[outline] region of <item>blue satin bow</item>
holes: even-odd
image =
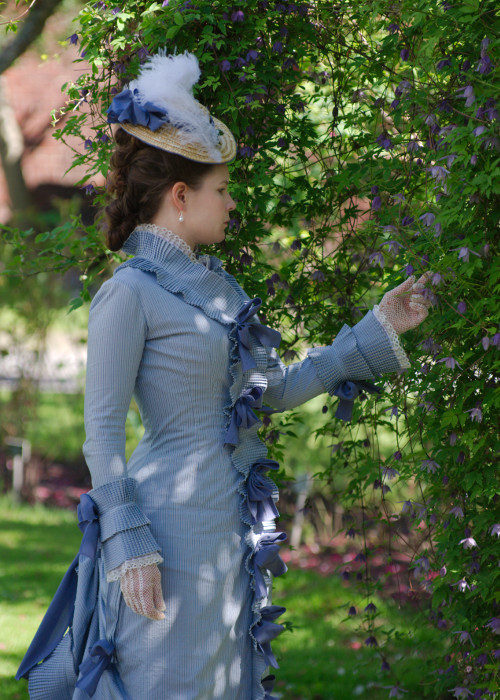
[[[259,598],[267,596],[267,588],[262,571],[262,569],[268,570],[275,576],[280,576],[287,572],[287,567],[279,555],[280,544],[287,539],[287,535],[283,532],[274,532],[272,533],[266,533],[261,536],[256,546],[254,555],[255,569],[254,573],[255,577],[256,593],[256,597]]]
[[[261,409],[262,405],[263,388],[259,387],[253,387],[243,391],[233,407],[231,421],[225,437],[224,444],[239,445],[239,436],[238,431],[240,427],[248,428],[260,421],[251,408]]]
[[[247,484],[247,505],[254,524],[278,517],[279,513],[275,505],[272,495],[274,488],[274,484],[265,476],[265,472],[270,469],[275,470],[279,470],[279,464],[274,460],[266,459],[262,459],[252,465]]]
[[[136,88],[132,91],[127,88],[114,97],[112,102],[107,111],[107,119],[108,123],[121,123],[126,122],[147,127],[152,131],[158,130],[161,126],[169,121],[167,111],[163,108],[151,102],[147,102],[141,105],[138,101],[138,89]]]
[[[102,674],[110,664],[115,647],[107,639],[102,639],[97,642],[89,649],[88,654],[80,666],[80,676],[75,686],[85,691],[92,698],[97,688],[97,686]]]
[[[281,341],[281,334],[277,331],[259,323],[252,323],[248,320],[256,314],[262,305],[262,301],[258,296],[252,300],[248,301],[236,317],[237,327],[238,347],[242,365],[242,370],[245,371],[256,367],[256,363],[250,351],[251,347],[250,331],[264,346],[278,348]]]
[[[381,389],[373,384],[363,381],[358,381],[354,382],[350,381],[344,381],[332,394],[340,398],[335,417],[345,421],[351,421],[353,411],[354,401],[363,390],[369,393],[381,393]]]
[[[72,623],[78,578],[77,571],[80,556],[86,556],[93,560],[96,555],[99,535],[98,512],[94,502],[88,494],[82,494],[78,508],[79,527],[83,533],[82,540],[79,551],[65,574],[16,674],[16,680],[27,676],[30,670],[49,655],[57,646],[63,637],[67,629]]]
[[[275,677],[274,675],[269,675],[263,678],[261,682],[263,687],[266,692],[263,700],[278,700],[277,696],[272,696],[271,693],[274,687]]]
[[[261,615],[261,620],[257,623],[253,629],[253,633],[259,649],[264,656],[266,663],[274,668],[280,668],[275,657],[272,652],[270,642],[274,639],[284,630],[284,626],[280,624],[274,623],[274,620],[285,612],[287,609],[281,606],[272,605],[263,607],[260,611]]]

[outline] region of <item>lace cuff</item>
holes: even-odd
[[[381,325],[387,334],[393,350],[402,369],[408,369],[411,365],[409,359],[400,344],[398,335],[391,324],[387,319],[384,313],[380,309],[378,305],[373,306],[373,312],[377,320]]]
[[[163,559],[158,552],[152,552],[152,553],[142,556],[132,558],[124,562],[119,566],[109,571],[106,576],[107,582],[118,581],[124,574],[128,570],[140,568],[153,564],[158,564],[163,562]]]

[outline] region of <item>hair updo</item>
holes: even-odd
[[[139,223],[149,223],[158,211],[165,192],[177,182],[182,181],[195,190],[200,188],[204,177],[215,166],[188,160],[181,156],[158,149],[142,142],[119,127],[115,134],[116,147],[110,161],[107,185],[107,193],[112,199],[104,210],[106,244],[111,251],[118,251]]]

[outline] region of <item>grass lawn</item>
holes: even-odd
[[[344,622],[349,604],[364,607],[367,601],[353,599],[351,593],[337,576],[323,577],[313,571],[293,570],[275,582],[275,603],[284,605],[289,609],[284,617],[293,621],[293,632],[285,632],[272,644],[281,667],[277,672],[275,691],[285,700],[346,700],[357,697],[372,700],[386,699],[395,680],[380,670],[380,659],[376,649],[368,648],[362,644],[367,634],[356,630],[356,617]],[[28,700],[27,683],[14,681],[13,677],[25,651],[67,567],[78,549],[80,536],[75,517],[71,512],[38,507],[16,506],[3,497],[0,503],[0,700]],[[398,671],[399,680],[408,693],[403,696],[408,700],[416,700],[424,697],[419,683],[422,679],[424,658],[435,643],[435,638],[424,628],[413,630],[414,620],[409,612],[375,599],[380,616],[389,621],[395,637],[386,643],[390,661]]]

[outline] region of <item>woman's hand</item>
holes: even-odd
[[[413,275],[397,287],[391,290],[384,295],[379,305],[379,309],[385,316],[387,320],[392,326],[397,334],[402,333],[419,325],[428,316],[428,310],[431,305],[430,301],[423,293],[426,282],[430,279],[432,272],[427,272],[415,282],[415,276]]]
[[[163,597],[161,585],[161,575],[157,564],[149,564],[139,568],[133,568],[126,571],[120,579],[120,586],[126,604],[136,613],[147,617],[153,620],[160,620],[165,618],[164,611],[166,607]]]

